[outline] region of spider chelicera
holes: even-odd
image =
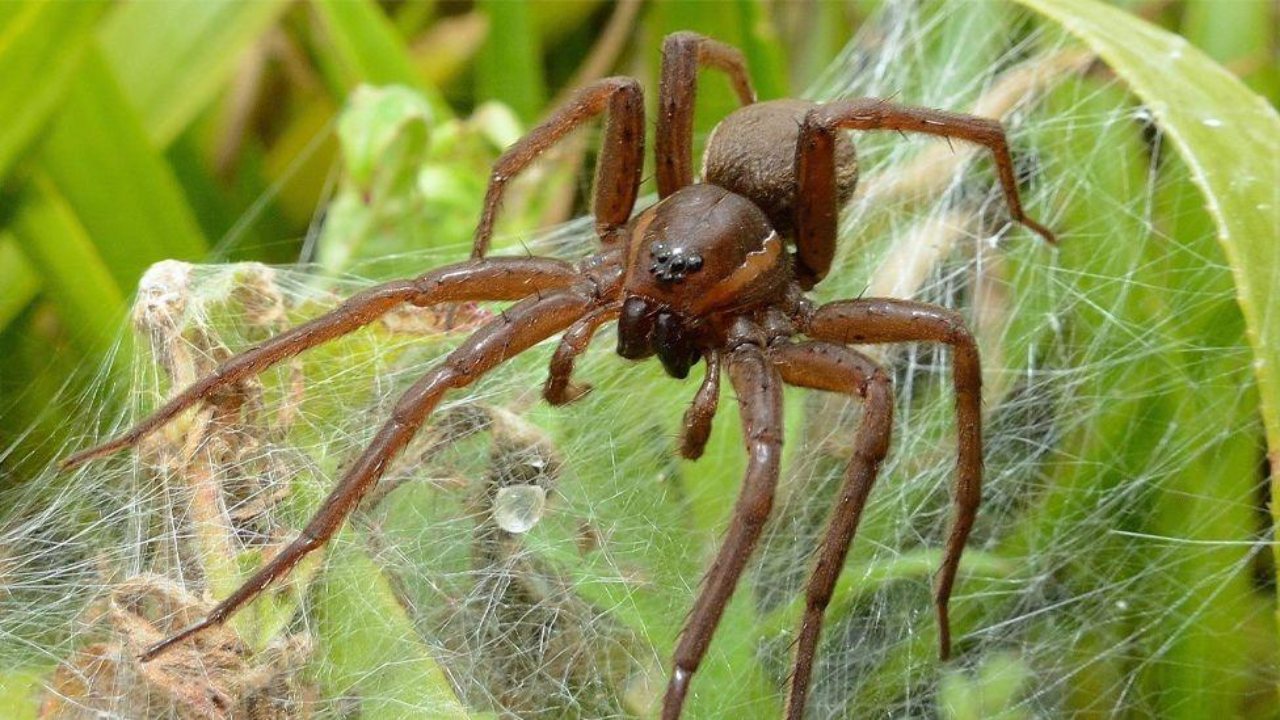
[[[833,260],[839,205],[851,195],[859,172],[854,148],[844,129],[909,131],[969,141],[990,149],[1012,218],[1052,242],[1053,234],[1023,213],[1004,131],[997,121],[868,98],[816,104],[791,98],[757,103],[743,57],[734,47],[685,31],[664,39],[655,158],[660,201],[632,218],[643,167],[645,125],[642,89],[633,78],[612,77],[589,84],[497,160],[490,180],[471,260],[368,289],[331,311],[224,362],[126,433],[63,461],[67,468],[130,446],[198,402],[308,348],[352,332],[405,302],[419,307],[463,301],[518,301],[471,336],[401,396],[390,417],[297,538],[199,622],[146,650],[143,661],[227,618],[330,539],[449,390],[466,387],[498,364],[561,332],[543,394],[551,404],[571,403],[590,388],[570,382],[575,360],[602,324],[617,320],[618,354],[633,361],[656,355],[670,376],[683,379],[701,358],[707,372],[685,416],[679,452],[692,460],[702,455],[716,411],[721,370],[726,367],[739,403],[749,461],[732,519],[679,639],[661,717],[678,718],[691,680],[769,516],[780,471],[783,383],[860,397],[866,405],[852,455],[808,584],[786,711],[788,718],[801,718],[825,611],[890,439],[894,403],[889,373],[848,344],[930,342],[951,345],[958,430],[958,460],[953,492],[953,521],[934,592],[942,659],[950,655],[948,604],[962,552],[978,509],[982,469],[979,354],[960,314],[941,307],[900,299],[864,298],[814,305],[804,294],[825,277]],[[607,117],[595,180],[593,208],[602,251],[576,264],[542,257],[484,257],[507,182],[571,130],[602,113]],[[692,124],[697,74],[703,65],[726,72],[744,106],[721,121],[708,141],[700,184],[692,176]]]

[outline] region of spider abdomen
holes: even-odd
[[[746,105],[729,115],[715,127],[706,147],[702,170],[704,181],[748,198],[763,210],[774,228],[784,236],[790,236],[793,228],[794,201],[797,191],[795,171],[796,151],[801,125],[806,114],[818,105],[807,100],[781,99]],[[842,133],[835,140],[835,158],[838,204],[847,201],[855,189],[858,173],[856,154],[852,140]]]

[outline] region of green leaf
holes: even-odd
[[[1094,49],[1145,103],[1190,170],[1193,181],[1203,193],[1207,207],[1217,223],[1219,240],[1234,274],[1237,295],[1255,357],[1254,370],[1258,383],[1274,481],[1280,489],[1280,308],[1273,298],[1280,265],[1280,161],[1280,114],[1209,57],[1180,38],[1124,12],[1092,0],[1018,0],[1025,5],[1049,17]],[[1273,505],[1273,516],[1280,520],[1280,509]]]
[[[19,250],[13,237],[9,232],[0,233],[0,331],[4,330],[13,320],[36,297],[41,285],[41,280],[35,269]]]
[[[432,123],[431,109],[421,95],[405,87],[393,86],[382,88],[359,86],[353,93],[338,123],[338,133],[348,174],[356,184],[366,190],[386,165],[397,165],[404,155],[421,151]],[[397,142],[407,143],[408,147],[394,156],[387,155]]]
[[[339,543],[332,551],[333,556],[316,597],[319,632],[326,657],[327,682],[336,692],[349,697],[364,697],[356,714],[366,718],[399,718],[464,719],[470,717],[456,697],[444,671],[436,662],[378,566],[357,548]]]
[[[206,244],[179,185],[163,157],[158,154],[147,137],[145,128],[96,48],[91,48],[79,73],[68,90],[64,106],[43,149],[42,165],[83,225],[121,288],[132,288],[148,265],[165,257],[196,260],[204,256]]]
[[[69,79],[79,65],[91,29],[101,7],[100,3],[80,2],[5,3],[0,10],[0,108],[4,108],[4,120],[0,124],[0,178],[7,174],[10,165],[43,126],[46,116],[57,104]]]
[[[150,138],[159,147],[167,146],[194,118],[232,76],[245,50],[255,43],[288,5],[284,0],[257,0],[248,3],[229,0],[209,0],[197,3],[173,2],[137,2],[120,4],[102,26],[100,36],[104,53],[130,100],[141,115]]]

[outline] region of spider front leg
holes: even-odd
[[[836,190],[835,135],[842,130],[888,130],[917,132],[968,141],[988,148],[993,155],[998,175],[1012,219],[1037,233],[1050,243],[1057,243],[1054,234],[1023,211],[1004,128],[998,121],[969,115],[903,105],[879,99],[866,98],[824,104],[810,111],[801,127],[796,156],[797,200],[795,207],[795,238],[801,283],[808,289],[826,276],[834,256],[839,210]]]
[[[679,718],[691,678],[700,664],[746,564],[753,552],[772,507],[777,482],[782,448],[782,380],[759,346],[749,344],[738,347],[728,358],[730,379],[737,394],[748,456],[748,466],[728,530],[711,567],[704,576],[702,588],[681,634],[674,658],[675,667],[663,701],[662,720],[675,720]]]
[[[589,292],[561,291],[539,298],[530,298],[511,308],[473,334],[441,363],[407,390],[392,410],[391,417],[345,474],[295,540],[287,546],[200,621],[147,649],[140,659],[147,662],[174,645],[210,627],[221,625],[230,616],[261,593],[266,586],[289,572],[305,555],[328,542],[359,503],[361,499],[413,437],[448,390],[466,387],[499,364],[564,329],[590,311],[595,302]]]
[[[891,381],[887,373],[868,357],[849,348],[833,344],[810,343],[772,348],[769,353],[783,380],[789,384],[861,397],[865,400],[863,417],[855,439],[853,453],[810,578],[806,594],[806,606],[796,649],[786,714],[790,720],[800,720],[803,716],[825,613],[882,462],[888,452],[892,429],[894,404]]]
[[[659,90],[659,112],[655,134],[657,178],[659,197],[663,198],[693,182],[692,136],[698,71],[701,66],[715,67],[727,74],[742,104],[748,105],[756,101],[744,55],[737,48],[696,33],[686,31],[671,34],[664,39]]]
[[[934,597],[939,626],[940,656],[945,661],[950,655],[949,601],[964,547],[975,520],[981,494],[982,466],[981,370],[977,345],[959,313],[934,305],[906,300],[869,298],[834,302],[819,307],[801,329],[812,338],[847,344],[915,342],[919,341],[943,343],[951,346],[953,354],[953,378],[957,416],[958,448],[957,467],[953,490],[953,524],[947,541],[944,559],[937,578]]]
[[[60,462],[62,469],[69,469],[133,445],[203,399],[257,374],[303,351],[359,329],[405,302],[424,307],[447,302],[517,300],[538,292],[567,288],[580,278],[572,265],[558,260],[539,258],[497,258],[452,265],[437,269],[412,280],[397,280],[372,288],[350,298],[334,310],[290,329],[224,362],[211,373],[192,384],[123,434],[101,445],[73,454]]]
[[[608,114],[596,172],[593,209],[597,233],[604,244],[610,244],[629,219],[638,194],[643,167],[645,130],[643,94],[638,82],[628,77],[609,77],[584,86],[564,105],[503,153],[493,167],[479,224],[474,232],[472,258],[483,258],[487,251],[507,183],[526,168],[542,153],[585,122],[602,113]]]

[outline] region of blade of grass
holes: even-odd
[[[547,98],[539,35],[534,23],[530,6],[525,3],[514,3],[497,0],[482,0],[479,6],[489,20],[488,35],[477,60],[476,73],[477,96],[482,99],[497,99],[510,106],[526,123],[534,121],[543,110]]]
[[[1093,48],[1150,108],[1156,120],[1188,166],[1193,182],[1199,187],[1218,228],[1218,237],[1235,278],[1237,295],[1254,355],[1253,369],[1258,384],[1271,468],[1273,498],[1280,495],[1280,304],[1274,301],[1275,289],[1280,282],[1280,161],[1280,116],[1269,103],[1184,40],[1124,12],[1092,0],[1018,0],[1055,21]],[[1280,505],[1272,503],[1271,511],[1276,527],[1280,529]],[[1280,543],[1273,550],[1280,559]]]
[[[42,154],[42,165],[91,238],[120,288],[132,288],[147,266],[163,258],[198,260],[207,248],[193,214],[167,163],[151,146],[142,123],[95,46],[88,51],[85,62],[70,87]]]
[[[235,70],[243,50],[258,40],[288,6],[286,0],[258,0],[254,2],[214,0],[198,3],[140,2],[119,4],[102,25],[99,34],[104,54],[128,97],[141,116],[149,137],[157,147],[166,147],[212,99]]]
[[[0,108],[4,108],[4,120],[0,125],[0,177],[6,176],[10,165],[43,126],[46,116],[57,104],[69,79],[79,65],[87,40],[92,37],[90,32],[102,6],[98,3],[80,2],[48,3],[6,3],[0,14]]]
[[[19,250],[13,235],[3,231],[0,235],[0,332],[7,328],[14,318],[26,308],[39,292],[42,280],[36,270]]]
[[[13,226],[23,252],[39,270],[66,326],[71,330],[72,340],[88,352],[100,357],[112,347],[124,305],[125,296],[103,260],[88,233],[47,175],[35,174],[27,190]]]
[[[1270,57],[1275,50],[1278,37],[1277,23],[1280,18],[1280,7],[1266,0],[1235,0],[1231,3],[1214,0],[1190,0],[1186,5],[1181,31],[1186,38],[1219,62],[1236,71],[1251,88],[1276,102],[1280,100],[1280,69]]]
[[[336,79],[345,95],[361,83],[378,84],[403,84],[420,91],[425,95],[435,117],[441,119],[452,117],[453,113],[436,88],[430,86],[416,69],[403,40],[377,5],[366,0],[315,0],[313,6],[328,34],[331,45],[325,48],[324,58],[339,75]]]

